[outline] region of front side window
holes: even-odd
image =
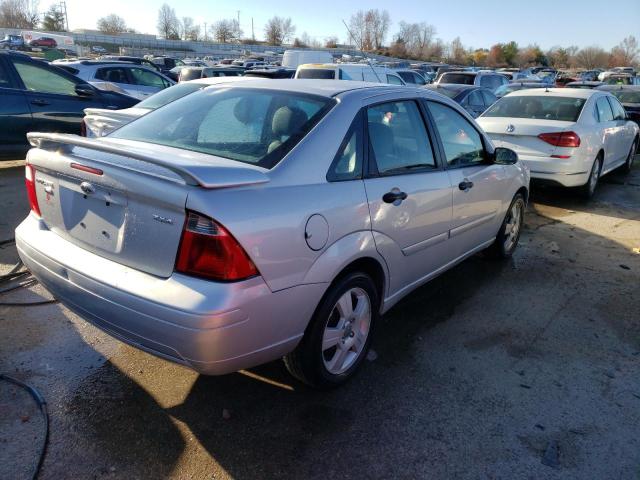
[[[154,87],[162,89],[170,85],[160,76],[153,72],[144,69],[138,68],[132,68],[129,70],[132,77],[134,83],[138,85],[145,86]]]
[[[608,122],[613,120],[614,118],[613,112],[609,103],[605,97],[599,97],[596,103],[596,108],[598,115],[599,122]]]
[[[482,163],[486,159],[483,142],[479,133],[463,116],[453,109],[440,103],[428,101],[429,109],[434,119],[434,123],[437,129],[444,148],[447,164],[454,167],[470,165]]]
[[[44,67],[15,60],[14,65],[27,90],[37,92],[77,96],[75,89],[76,83],[67,78]]]
[[[490,107],[483,115],[485,117],[499,117],[522,118],[545,120],[555,120],[575,122],[578,118],[585,103],[585,99],[579,98],[563,97],[541,96],[530,96],[508,96],[504,97]]]
[[[270,168],[276,165],[309,131],[335,103],[332,99],[313,95],[265,89],[235,88],[208,88],[183,97],[136,120],[115,131],[113,137],[162,145],[194,151]]]
[[[437,168],[431,143],[421,114],[417,105],[414,101],[398,101],[374,106],[367,109],[367,120],[370,151],[375,161],[379,175],[385,175],[407,173],[411,171],[424,169],[429,170]]]
[[[484,99],[484,103],[487,108],[497,101],[497,99],[496,95],[495,95],[489,91],[484,91],[484,90],[481,92]]]

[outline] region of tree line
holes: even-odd
[[[530,65],[547,65],[559,68],[587,68],[637,65],[640,59],[639,43],[634,36],[628,36],[609,51],[595,45],[581,48],[575,46],[556,46],[544,51],[536,44],[521,46],[514,42],[498,43],[488,48],[475,48],[464,46],[459,36],[448,43],[437,37],[437,28],[425,22],[412,22],[400,21],[394,34],[387,43],[392,23],[390,13],[384,9],[359,10],[352,14],[346,26],[346,43],[363,51],[420,61],[444,62],[461,65],[496,67],[522,67]],[[192,17],[178,17],[174,8],[165,3],[159,8],[156,26],[160,36],[167,39],[196,41],[209,40],[221,43],[258,43],[253,34],[248,39],[236,18],[220,19],[203,28],[195,23]],[[58,4],[51,5],[41,18],[38,9],[38,0],[0,0],[0,26],[9,28],[28,29],[40,28],[47,31],[64,31],[66,27],[64,14]],[[263,29],[265,43],[272,45],[291,44],[296,47],[324,48],[336,48],[339,44],[338,36],[328,36],[322,41],[312,38],[305,32],[296,37],[296,27],[289,17],[274,16],[267,21]],[[116,34],[136,31],[127,26],[124,18],[114,13],[97,19],[97,29],[106,34]]]

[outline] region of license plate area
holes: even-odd
[[[61,223],[57,225],[66,234],[84,243],[108,252],[118,253],[122,250],[123,234],[125,225],[127,200],[125,196],[119,192],[106,187],[74,178],[60,176],[57,180],[57,194],[59,198],[60,216]]]

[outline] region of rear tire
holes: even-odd
[[[636,138],[633,142],[629,154],[625,163],[622,168],[623,172],[627,174],[631,172],[635,157],[636,154],[638,149],[638,138]]]
[[[505,259],[511,257],[517,246],[524,222],[525,202],[522,194],[518,193],[514,197],[508,209],[499,231],[493,244],[488,249],[488,253],[493,257],[499,259]]]
[[[305,333],[303,338],[295,350],[284,357],[285,364],[290,373],[299,380],[315,388],[322,389],[334,388],[348,381],[355,374],[368,352],[373,332],[379,316],[379,294],[371,277],[361,272],[352,272],[343,277],[330,287],[318,306]]]
[[[581,187],[581,196],[587,200],[591,199],[594,195],[596,190],[602,167],[603,160],[601,154],[599,154],[594,161],[590,173],[589,177],[586,184]]]

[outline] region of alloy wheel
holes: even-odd
[[[325,327],[322,343],[322,354],[325,367],[330,374],[338,375],[345,372],[355,363],[362,353],[365,347],[371,326],[371,301],[366,291],[359,287],[354,287],[345,292],[339,299],[331,311]]]
[[[514,247],[518,239],[522,224],[523,218],[523,207],[522,202],[516,201],[512,205],[505,223],[504,240],[504,250],[508,252]]]

